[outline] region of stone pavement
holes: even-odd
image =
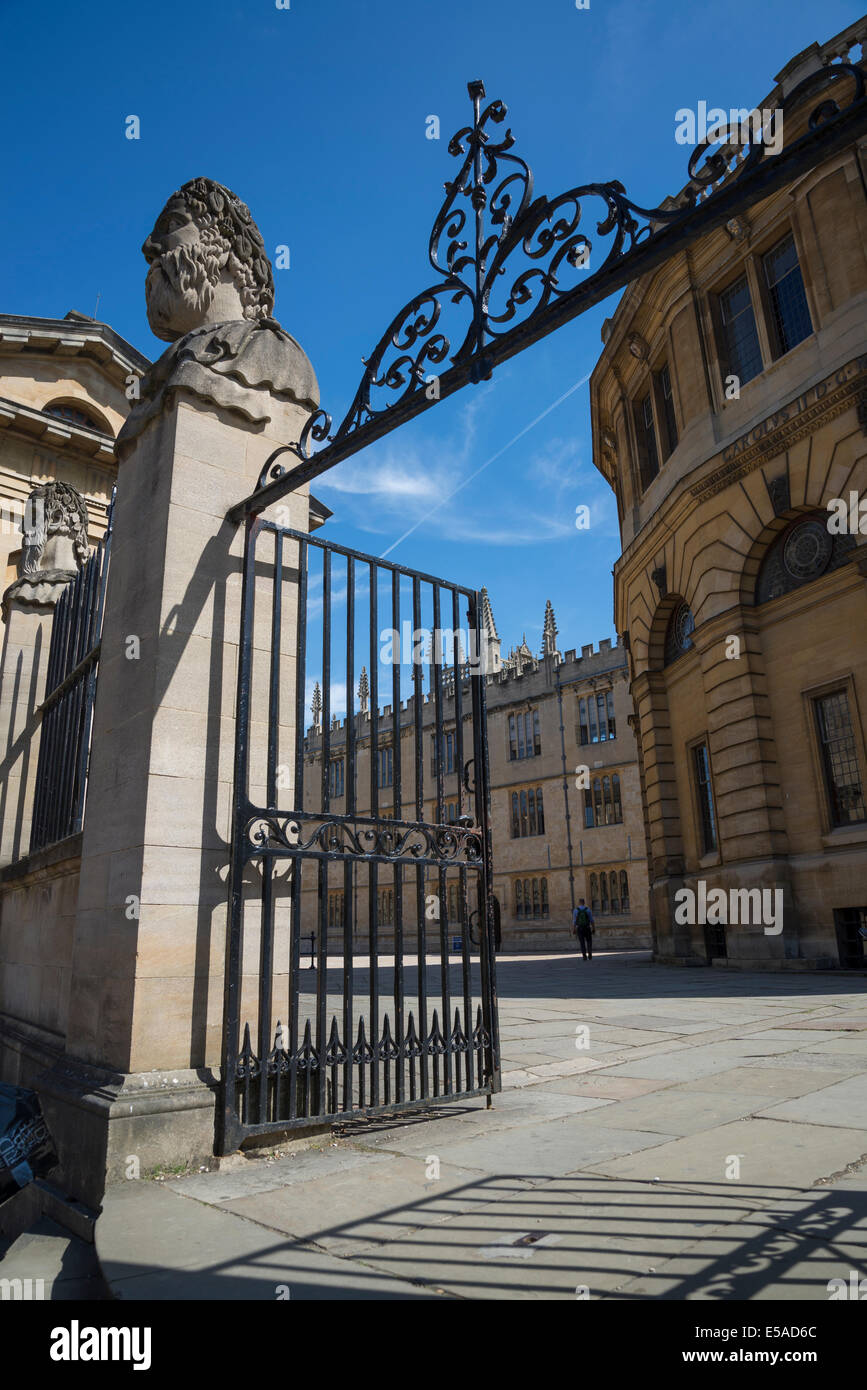
[[[225,1160],[217,1172],[111,1188],[95,1233],[102,1270],[115,1296],[127,1299],[532,1298],[682,1299],[829,1299],[828,1280],[867,1276],[867,978],[851,973],[780,975],[654,966],[646,953],[621,953],[583,962],[575,956],[505,956],[498,960],[504,1088],[489,1111],[479,1099],[434,1110],[431,1117],[354,1122],[304,1148]]]

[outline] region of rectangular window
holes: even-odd
[[[718,297],[724,337],[727,374],[737,375],[741,387],[761,372],[762,364],[754,313],[747,278],[744,276]]]
[[[717,850],[717,835],[708,749],[706,744],[702,743],[693,747],[693,763],[701,832],[702,853],[707,854]]]
[[[665,364],[658,375],[659,396],[661,400],[664,425],[666,452],[666,457],[674,450],[678,442],[678,434],[675,414],[672,384],[668,364]]]
[[[332,797],[342,797],[344,793],[344,759],[340,759],[332,760],[329,765],[329,795]]]
[[[638,402],[636,414],[636,422],[639,442],[641,479],[642,487],[646,489],[659,472],[659,458],[654,421],[652,396],[649,391],[646,396]]]
[[[516,760],[539,755],[541,751],[540,726],[538,711],[527,711],[509,717],[510,760]]]
[[[393,785],[393,752],[391,744],[379,749],[378,778],[378,784],[381,788]]]
[[[328,899],[328,924],[330,928],[342,927],[344,915],[344,895],[342,891],[329,892]]]
[[[867,811],[846,690],[837,690],[814,701],[827,798],[831,822],[834,827],[860,823],[867,819]]]
[[[616,738],[616,727],[614,707],[613,690],[609,690],[606,695],[607,709],[608,734],[609,740]]]
[[[594,816],[592,794],[589,789],[584,789],[584,796],[585,828],[594,828]]]
[[[813,332],[801,272],[798,261],[793,236],[789,235],[762,258],[768,290],[777,355],[784,355]]]
[[[584,697],[579,700],[579,741],[580,745],[585,745],[589,743],[589,733],[587,707],[587,701]]]

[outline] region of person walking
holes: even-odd
[[[578,906],[573,909],[572,927],[582,951],[582,955],[585,960],[592,959],[592,935],[595,927],[593,915],[582,896],[579,900]]]

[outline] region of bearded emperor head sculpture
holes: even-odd
[[[299,344],[273,319],[274,281],[263,238],[246,205],[228,188],[202,176],[188,182],[170,197],[141,249],[149,265],[145,288],[147,315],[153,334],[171,345],[142,379],[140,396],[117,439],[122,451],[163,407],[168,393],[181,388],[201,399],[262,425],[271,418],[275,401],[292,402],[314,411],[320,402],[314,371]]]
[[[148,320],[156,337],[170,342],[207,323],[216,323],[242,319],[256,321],[269,319],[274,303],[274,282],[263,239],[246,205],[223,185],[199,177],[187,183],[170,198],[141,249],[150,267],[145,284]]]

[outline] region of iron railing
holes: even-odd
[[[47,693],[37,712],[41,722],[41,730],[31,826],[30,847],[31,854],[80,831],[83,823],[94,702],[111,543],[113,498],[105,536],[57,602],[53,618],[46,681]]]

